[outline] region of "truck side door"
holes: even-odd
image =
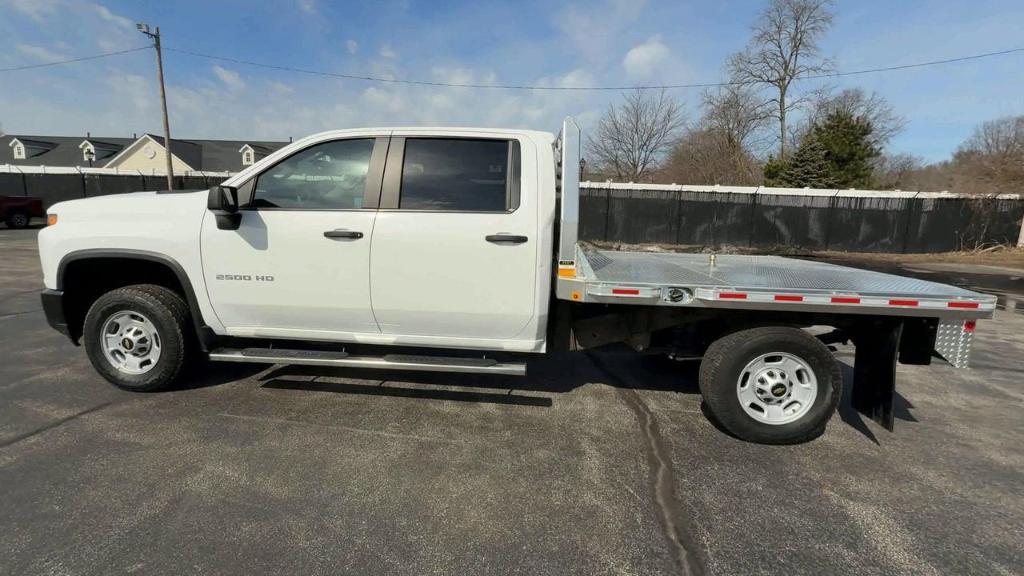
[[[370,305],[369,272],[370,245],[388,140],[387,136],[332,140],[311,145],[267,168],[239,187],[242,220],[238,230],[220,230],[209,213],[203,223],[201,248],[204,274],[214,312],[232,335],[348,340],[359,334],[380,335]]]
[[[400,136],[397,132],[391,139],[381,199],[371,247],[371,292],[374,314],[383,335],[395,335],[398,342],[469,347],[503,347],[503,341],[536,339],[537,313],[537,283],[539,248],[535,164],[525,173],[521,159],[524,148],[533,153],[532,143],[510,138]]]

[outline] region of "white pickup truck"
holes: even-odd
[[[313,135],[283,148],[208,191],[143,192],[62,202],[53,206],[38,238],[45,285],[42,300],[49,324],[84,345],[94,368],[113,384],[129,390],[152,391],[177,381],[192,358],[228,361],[523,375],[531,354],[616,347],[701,361],[699,386],[712,415],[731,432],[749,441],[795,443],[820,435],[840,399],[841,375],[828,344],[849,341],[856,345],[853,405],[891,429],[896,363],[928,364],[935,354],[964,368],[976,319],[992,316],[996,298],[950,286],[813,262],[767,256],[602,252],[577,241],[580,137],[577,125],[567,118],[560,135],[520,130],[424,128],[343,130]]]

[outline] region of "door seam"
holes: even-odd
[[[380,323],[376,316],[373,300],[373,283],[372,279],[373,273],[373,245],[376,220],[380,213],[380,207],[383,195],[384,177],[387,172],[387,161],[393,132],[388,132],[388,144],[384,154],[385,162],[381,169],[380,177],[381,181],[381,189],[378,195],[378,200],[371,225],[367,260],[368,264],[367,271],[368,292],[371,316],[373,317],[378,333],[383,334]]]

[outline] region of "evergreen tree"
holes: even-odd
[[[828,156],[828,151],[814,136],[805,139],[790,160],[786,167],[781,179],[785,186],[797,188],[805,187],[814,188],[831,188],[836,187],[836,182]]]
[[[874,142],[873,135],[874,129],[870,121],[862,117],[856,117],[845,111],[837,110],[830,113],[819,123],[814,126],[809,137],[824,149],[829,172],[835,186],[841,188],[870,188],[873,184],[873,161],[881,155],[881,150]]]
[[[765,164],[763,168],[764,184],[770,187],[783,187],[788,186],[784,180],[789,163],[770,156]]]
[[[775,186],[825,188],[870,188],[873,184],[873,161],[881,155],[881,149],[874,143],[872,123],[863,117],[857,117],[846,111],[836,110],[828,114],[813,125],[803,138],[795,154],[786,163],[770,159],[765,166],[765,180],[768,185]]]

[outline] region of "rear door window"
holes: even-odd
[[[514,163],[513,154],[514,143],[507,140],[407,138],[405,142],[398,208],[404,210],[501,212],[515,209],[518,202],[518,190],[512,189],[519,184],[511,173]]]

